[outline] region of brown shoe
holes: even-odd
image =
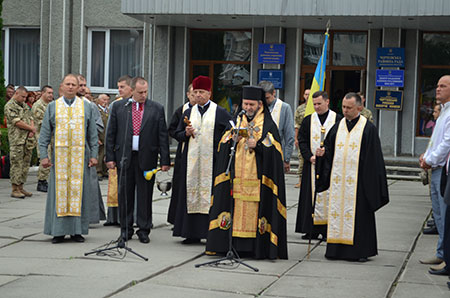
[[[32,193],[25,190],[24,191],[23,184],[21,184],[20,186],[19,184],[19,189],[21,193],[25,195],[27,197],[31,197],[33,194]]]
[[[432,258],[419,260],[420,263],[425,264],[437,265],[442,263],[443,261],[442,259],[435,257]]]
[[[21,199],[25,198],[25,195],[20,191],[19,186],[20,185],[12,184],[12,190],[11,197],[16,198],[21,198]]]
[[[434,271],[438,271],[444,269],[446,265],[445,261],[443,262],[440,263],[440,264],[432,266],[430,266],[430,270]]]

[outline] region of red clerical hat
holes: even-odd
[[[209,91],[211,91],[211,80],[209,77],[205,76],[199,76],[195,78],[192,83],[193,87],[193,90],[197,89],[201,89]]]

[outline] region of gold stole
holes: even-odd
[[[328,202],[329,191],[328,190],[317,194],[313,220],[315,225],[322,225],[327,224]],[[320,147],[321,131],[322,125],[319,118],[317,113],[315,112],[311,115],[310,142],[310,148],[313,155],[316,151],[316,149]],[[335,123],[336,119],[336,112],[329,110],[329,113],[325,122],[323,126],[325,129],[325,133],[324,138],[328,133],[329,131]],[[311,165],[311,187],[312,193],[311,199],[313,203],[314,198],[315,184],[315,169],[314,165]]]
[[[237,145],[235,160],[235,178],[233,182],[233,195],[235,200],[233,228],[233,237],[253,238],[256,237],[258,222],[258,213],[260,197],[260,181],[257,175],[257,165],[254,151],[245,149],[247,138],[242,138]],[[254,128],[259,127],[258,131],[254,130],[253,135],[256,141],[261,139],[264,120],[263,107],[257,113],[251,122],[254,122]],[[241,128],[249,128],[247,117],[242,117]]]
[[[85,153],[85,128],[84,105],[84,100],[77,97],[71,107],[67,107],[62,96],[55,103],[55,177],[56,199],[56,212],[58,217],[69,216],[81,216],[82,193],[83,187],[84,161]]]
[[[201,116],[197,105],[193,106],[191,110],[190,119],[191,123],[195,130],[195,138],[191,137],[189,141],[187,156],[186,189],[187,211],[188,214],[196,213],[207,214],[209,213],[213,175],[214,134],[214,130],[217,104],[210,102],[208,110]]]
[[[272,111],[271,114],[273,120],[277,126],[278,128],[279,126],[280,119],[281,113],[281,109],[283,101],[282,100],[277,98]]]
[[[353,245],[356,202],[357,196],[358,172],[361,143],[363,133],[367,120],[365,117],[360,117],[357,123],[349,133],[348,131],[345,118],[340,121],[335,142],[335,150],[330,180],[330,189],[328,219],[328,231],[327,242],[330,243]]]

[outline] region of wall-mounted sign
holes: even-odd
[[[395,67],[404,68],[405,66],[404,62],[405,58],[405,53],[404,48],[378,48],[377,51],[377,67]]]
[[[374,107],[377,109],[382,109],[398,111],[402,110],[403,96],[403,91],[396,91],[380,90],[376,90],[375,92],[375,96]]]
[[[395,70],[377,69],[376,72],[376,86],[379,87],[404,87],[404,70]]]
[[[285,44],[259,44],[258,51],[258,63],[263,64],[285,64]]]
[[[259,69],[258,72],[258,83],[261,81],[268,81],[272,82],[276,90],[277,89],[283,89],[284,87],[284,71],[282,70],[273,70]]]

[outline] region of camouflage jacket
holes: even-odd
[[[22,121],[30,125],[33,120],[30,108],[24,103],[19,103],[14,99],[10,99],[6,104],[4,108],[4,113],[6,117],[7,121],[8,135],[10,146],[16,146],[25,144],[27,140],[29,131],[16,126],[17,121]]]
[[[303,121],[305,113],[306,107],[306,102],[298,106],[295,112],[294,121],[294,125],[296,129],[299,129]]]
[[[46,108],[47,110],[48,103],[47,103],[41,99],[40,99],[34,103],[31,111],[33,116],[35,126],[37,130],[37,134],[39,134],[42,123],[45,114]]]
[[[372,112],[368,109],[364,107],[360,114],[366,118],[371,122],[374,123],[373,116],[372,117]]]

